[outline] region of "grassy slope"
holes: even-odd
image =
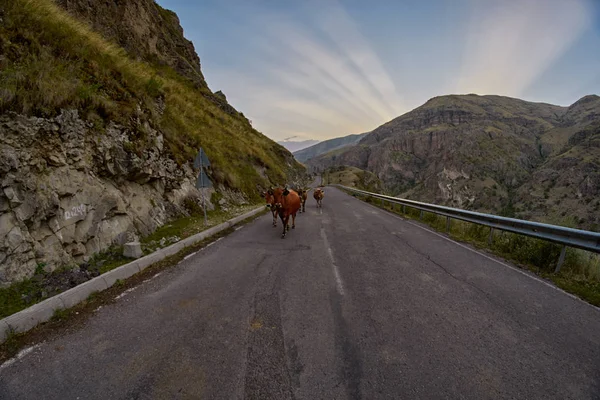
[[[382,185],[378,178],[373,173],[354,167],[342,166],[340,167],[334,167],[329,169],[323,173],[325,184],[339,184],[350,187],[354,187],[363,190],[376,192],[380,192]]]
[[[15,0],[4,7],[4,23],[0,28],[0,53],[6,56],[0,62],[0,112],[13,111],[24,114],[48,117],[57,115],[62,108],[77,108],[86,119],[93,122],[99,135],[110,120],[136,129],[137,151],[145,147],[144,119],[165,134],[165,142],[172,156],[180,163],[192,161],[200,146],[204,148],[212,162],[215,180],[232,188],[241,190],[254,197],[257,184],[267,184],[253,166],[265,167],[268,178],[273,181],[285,182],[288,170],[302,168],[290,158],[286,150],[252,128],[243,117],[226,114],[203,96],[211,93],[206,89],[195,89],[183,78],[171,69],[132,60],[125,52],[71,17],[50,0]],[[164,113],[159,113],[159,104],[164,101]],[[136,118],[141,118],[143,123],[131,124]]]

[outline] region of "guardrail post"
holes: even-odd
[[[420,210],[420,220],[424,219],[423,218],[424,213],[423,210]]]
[[[566,246],[563,246],[560,254],[558,262],[556,268],[554,272],[557,273],[560,271],[561,267],[564,262],[565,257],[566,253]]]
[[[402,213],[405,214],[406,214],[405,210],[405,206],[403,204],[402,207]]]
[[[450,217],[447,217],[446,226],[446,232],[449,233],[450,227]]]
[[[382,198],[381,200],[381,204],[382,208],[385,208],[385,202]]]
[[[488,239],[488,245],[490,245],[491,246],[493,239],[494,228],[492,227],[491,226],[490,231]]]

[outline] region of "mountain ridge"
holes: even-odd
[[[586,229],[598,229],[600,222],[597,199],[600,195],[600,158],[598,128],[600,121],[600,97],[593,95],[586,96],[567,107],[493,95],[471,95],[436,96],[421,106],[383,124],[361,139],[357,144],[310,159],[306,163],[310,168],[319,170],[344,165],[356,167],[375,173],[381,180],[389,193],[428,202],[549,222],[558,222]]]
[[[361,134],[353,134],[327,140],[318,143],[304,149],[293,152],[294,157],[301,162],[307,161],[309,159],[330,151],[338,149],[356,143],[368,134],[366,132]]]

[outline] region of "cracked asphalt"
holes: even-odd
[[[0,399],[466,399],[600,399],[600,311],[527,274],[408,222],[328,187],[320,210],[309,196],[306,214],[298,215],[296,227],[284,240],[280,239],[281,222],[273,229],[269,213],[123,296],[115,304],[98,310],[83,327],[58,339],[42,343],[22,357],[0,368]]]

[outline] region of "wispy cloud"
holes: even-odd
[[[254,15],[253,31],[261,40],[253,40],[252,45],[259,61],[244,71],[223,69],[217,73],[231,86],[236,81],[235,93],[231,99],[243,103],[245,113],[252,116],[256,127],[273,137],[288,136],[293,133],[305,138],[312,126],[313,137],[324,138],[366,131],[396,116],[404,110],[400,108],[397,94],[392,80],[385,70],[379,58],[359,31],[355,23],[339,4],[332,2],[318,14],[308,15],[308,22],[304,24],[265,10],[257,10]],[[283,114],[289,125],[283,130],[280,122]],[[250,100],[250,95],[262,94],[253,104]],[[258,111],[268,109],[269,113]]]
[[[594,68],[579,68],[583,76],[556,84],[556,77],[564,76],[575,63],[564,56],[585,33],[591,31],[594,0],[440,0],[388,3],[371,6],[358,2],[308,0],[304,2],[248,2],[239,0],[209,1],[201,7],[184,0],[159,0],[164,3],[185,4],[183,16],[197,37],[192,36],[203,61],[203,70],[212,89],[223,89],[232,104],[250,118],[256,128],[275,139],[293,136],[308,139],[325,139],[346,134],[366,132],[418,106],[428,98],[451,93],[501,94],[516,97],[531,96],[538,100],[550,99],[565,105],[581,92],[588,93],[586,86],[598,77]],[[600,63],[600,55],[591,53],[584,61]],[[588,34],[586,43],[600,45],[600,40]],[[211,10],[208,17],[204,9]]]
[[[472,14],[469,23],[469,34],[465,42],[465,51],[463,57],[463,67],[457,82],[456,91],[465,93],[472,92],[482,94],[499,94],[518,96],[541,74],[557,60],[569,47],[592,23],[591,3],[586,0],[506,0],[502,1],[473,1]]]

